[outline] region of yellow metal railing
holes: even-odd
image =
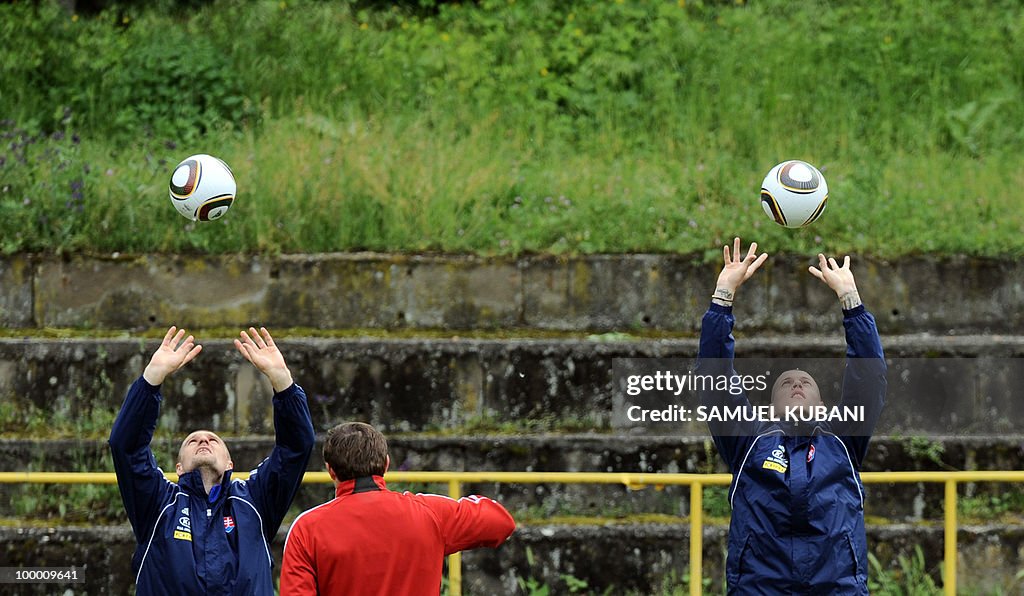
[[[581,484],[619,484],[635,489],[649,486],[690,485],[690,595],[702,594],[703,487],[728,485],[732,479],[730,474],[667,474],[643,473],[563,472],[407,472],[396,471],[387,473],[386,479],[391,482],[447,483],[450,497],[459,498],[464,483]],[[944,546],[943,585],[945,595],[956,595],[957,515],[957,485],[961,483],[980,482],[1024,483],[1024,471],[962,471],[958,472],[866,472],[860,475],[865,483],[941,483],[945,485],[944,512]],[[0,472],[0,483],[116,484],[114,473],[26,472]],[[457,553],[449,556],[449,591],[452,596],[462,596],[461,556]],[[330,476],[325,472],[306,472],[304,483],[331,483]],[[168,479],[176,481],[176,474],[167,474]],[[239,472],[235,477],[246,478],[248,474]]]

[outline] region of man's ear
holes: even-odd
[[[332,480],[336,483],[338,482],[337,476],[333,469],[331,467],[329,463],[325,463],[326,468],[329,475]]]
[[[386,475],[390,465],[390,455],[386,455],[385,466],[384,471]]]
[[[234,465],[232,460],[230,458],[227,463],[227,469],[232,470],[234,470]]]
[[[175,469],[178,476],[182,476],[183,470],[182,466],[180,462],[175,463]]]

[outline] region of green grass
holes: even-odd
[[[310,252],[363,250],[486,254],[664,252],[710,254],[735,234],[758,240],[768,252],[869,253],[884,257],[923,253],[1024,256],[1024,127],[1024,71],[1015,57],[1024,53],[1024,7],[1008,2],[977,4],[910,0],[889,5],[812,2],[705,3],[496,1],[422,9],[415,2],[371,10],[348,3],[221,1],[195,11],[131,8],[75,18],[47,1],[38,9],[1,4],[0,70],[5,164],[0,169],[0,252]],[[757,202],[760,180],[772,165],[787,158],[804,158],[823,169],[832,196],[821,220],[806,230],[785,230],[770,223]],[[228,161],[238,178],[238,200],[222,221],[197,225],[175,215],[165,190],[173,164],[196,152],[212,153]],[[183,54],[174,39],[195,39]]]

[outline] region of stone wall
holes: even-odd
[[[568,593],[568,577],[587,583],[589,593],[623,593],[662,594],[664,589],[682,589],[689,564],[689,526],[682,522],[665,524],[610,523],[602,525],[544,525],[520,526],[510,540],[498,550],[482,549],[463,554],[464,595],[521,594],[520,579],[548,587],[552,593]],[[130,563],[135,544],[129,527],[124,525],[113,527],[75,528],[30,528],[0,527],[0,566],[87,566],[85,585],[63,585],[58,593],[53,585],[5,586],[5,594],[133,594],[134,588]],[[972,525],[960,529],[958,540],[958,587],[962,593],[1019,593],[1020,581],[1012,579],[1020,569],[1019,553],[1024,551],[1024,529]],[[938,569],[943,556],[941,527],[914,525],[868,528],[868,544],[884,569],[897,569],[899,557],[910,557],[918,544],[923,549],[927,570],[941,586]],[[722,594],[726,526],[707,526],[704,531],[703,575],[711,581],[707,594]],[[272,548],[275,561],[280,561],[287,528],[281,530]]]
[[[0,259],[0,326],[19,328],[46,327],[140,329],[175,324],[192,327],[233,327],[257,322],[271,327],[451,329],[638,330],[696,331],[714,285],[719,261],[708,264],[687,255],[605,255],[570,257],[485,258],[462,256],[404,256],[369,254],[265,256],[49,256],[17,255]],[[888,333],[1006,332],[1024,327],[1024,310],[1013,306],[1024,303],[1024,262],[961,257],[909,257],[893,262],[867,258],[855,260],[854,269],[862,295]],[[776,255],[742,291],[738,307],[747,329],[783,332],[812,332],[831,328],[836,309],[834,295],[806,271],[810,258]]]

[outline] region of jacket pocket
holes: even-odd
[[[735,590],[743,576],[745,570],[749,569],[749,563],[748,559],[751,555],[751,544],[752,536],[748,535],[744,540],[740,549],[735,555],[736,559],[735,561],[730,560],[727,565],[727,571],[726,578],[730,591]],[[734,553],[730,553],[731,558]]]
[[[846,547],[847,547],[853,567],[853,572],[855,577],[860,575],[861,567],[861,563],[858,559],[857,552],[852,536],[848,532],[844,534]]]

